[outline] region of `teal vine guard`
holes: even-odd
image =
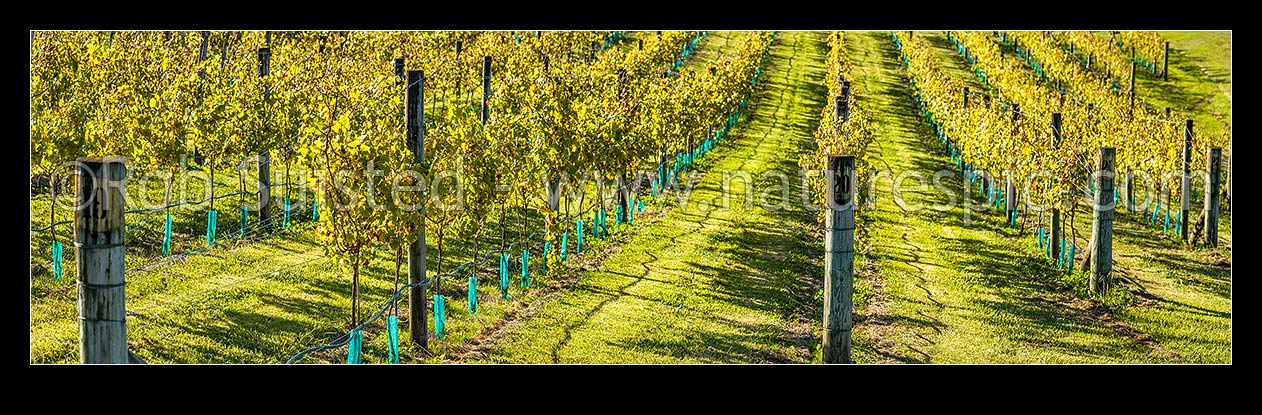
[[[1037,238],[1037,246],[1039,249],[1043,249],[1044,241],[1044,228],[1040,227],[1038,230]]]
[[[1048,260],[1052,259],[1051,248],[1051,242],[1049,232],[1045,232],[1045,238],[1043,246],[1045,252],[1045,256]]]
[[[619,224],[623,223],[623,217],[622,206],[623,205],[619,204],[615,206],[615,224]]]
[[[1182,210],[1181,210],[1176,214],[1175,223],[1175,233],[1177,234],[1181,233],[1181,218]]]
[[[642,212],[644,209],[644,205],[643,201],[638,201],[638,211]]]
[[[1068,260],[1067,264],[1068,274],[1073,275],[1073,269],[1075,253],[1075,246],[1071,244],[1068,250]]]
[[[568,231],[562,235],[560,254],[561,260],[565,260],[567,256],[568,238]]]
[[[594,238],[598,238],[600,235],[600,211],[598,211],[593,213],[593,226],[592,224],[593,236]]]
[[[523,248],[522,255],[522,261],[521,270],[522,278],[521,287],[525,288],[529,286],[529,251]]]
[[[508,290],[509,283],[508,270],[508,265],[509,255],[505,253],[500,256],[500,289],[503,299],[509,299]]]
[[[56,280],[61,281],[63,274],[62,262],[63,252],[63,245],[58,241],[54,241],[52,245],[52,263],[53,275]]]
[[[434,297],[435,330],[437,338],[444,339],[445,315],[445,304],[443,296],[437,293]]]
[[[246,232],[248,217],[248,210],[244,207],[240,207],[240,235],[245,236]]]
[[[347,364],[357,364],[361,363],[362,337],[361,329],[353,329],[350,334],[350,338],[348,348],[348,357]]]
[[[312,216],[313,216],[312,220],[314,221],[318,221],[319,219],[318,200],[313,199],[312,208]]]
[[[387,322],[389,349],[389,363],[396,364],[400,363],[399,354],[399,343],[398,318],[396,315],[387,316]]]
[[[599,229],[599,234],[601,237],[608,236],[607,221],[607,211],[603,208],[599,210],[600,219],[597,225]]]
[[[629,203],[630,208],[626,211],[626,224],[633,224],[633,219],[634,213],[636,209],[637,203],[634,199],[631,199]]]
[[[576,219],[576,236],[577,234],[576,243],[576,252],[581,254],[581,250],[583,242],[583,234],[584,236],[583,227],[583,219]]]
[[[282,229],[288,229],[290,220],[291,210],[291,198],[283,198],[283,216]]]
[[[544,262],[541,263],[541,268],[543,273],[547,272],[548,255],[551,250],[551,245],[550,241],[545,241],[543,250],[543,254]]]
[[[163,255],[169,255],[171,251],[172,237],[172,215],[168,214],[165,218],[164,237],[163,241],[162,250]]]
[[[1066,239],[1061,238],[1060,243],[1060,250],[1058,254],[1058,267],[1062,267],[1066,259]]]
[[[1170,208],[1165,211],[1164,219],[1163,232],[1169,232],[1170,228]]]
[[[468,281],[467,296],[468,310],[470,314],[474,314],[478,311],[477,292],[476,294],[477,286],[477,281],[475,276],[469,276]]]
[[[208,213],[207,233],[206,238],[208,246],[214,246],[215,242],[215,238],[217,231],[216,227],[217,217],[217,210],[209,210]]]

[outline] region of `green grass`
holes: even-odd
[[[871,244],[875,272],[864,276],[875,300],[857,309],[856,360],[863,362],[988,363],[1084,363],[1230,361],[1221,352],[1224,331],[1217,320],[1209,324],[1183,322],[1167,330],[1155,326],[1191,316],[1170,317],[1171,310],[1148,312],[1137,306],[1124,313],[1122,325],[1098,314],[1091,303],[1077,298],[1057,282],[1061,274],[1036,249],[1029,232],[1004,227],[1002,216],[991,211],[965,213],[962,206],[943,212],[931,209],[905,210],[893,202],[887,178],[878,189],[871,239],[858,242]],[[896,52],[885,33],[866,33],[851,37],[850,52],[858,73],[854,74],[858,99],[868,99],[878,137],[874,165],[896,172],[915,169],[929,176],[949,164],[945,156],[924,151],[933,138],[926,124],[914,113],[911,92],[899,71]],[[910,204],[945,203],[949,196],[936,191],[915,191],[910,180],[902,195]],[[1221,319],[1219,304],[1202,295],[1186,304],[1211,310],[1201,320]],[[1197,349],[1215,358],[1192,359],[1177,339],[1191,345],[1219,345]],[[959,194],[962,184],[956,178],[943,181]],[[1156,347],[1135,339],[1152,332]],[[1221,279],[1205,278],[1203,283],[1222,288]],[[1119,256],[1132,249],[1122,244],[1114,248]],[[1131,268],[1124,259],[1114,269]],[[1147,253],[1135,252],[1138,257],[1157,258]],[[1202,330],[1216,331],[1210,334],[1197,334]],[[1116,239],[1129,240],[1124,233]],[[1172,357],[1169,350],[1183,357]]]
[[[225,214],[220,222],[220,245],[213,251],[172,260],[144,271],[128,273],[127,309],[137,313],[128,319],[130,350],[148,361],[158,363],[279,363],[303,349],[325,343],[345,333],[350,327],[351,273],[325,255],[312,225],[298,222],[291,230],[262,240],[228,243],[226,234],[237,232],[237,216]],[[510,312],[561,285],[558,274],[573,272],[571,265],[599,263],[597,254],[632,232],[631,225],[609,225],[614,238],[584,239],[584,254],[575,254],[571,235],[571,261],[551,276],[540,276],[541,245],[537,238],[530,244],[532,287],[520,288],[519,250],[511,256],[511,300],[501,299],[498,286],[498,263],[495,257],[457,277],[445,277],[442,290],[447,299],[446,338],[438,339],[433,330],[432,296],[427,311],[430,343],[427,352],[414,347],[408,340],[408,301],[399,302],[402,360],[439,362],[467,350],[470,341]],[[68,363],[77,361],[78,335],[75,301],[73,249],[67,249],[65,278],[55,282],[45,264],[50,237],[45,237],[39,253],[40,240],[32,241],[32,298],[31,357],[35,363]],[[368,317],[386,303],[393,290],[395,265],[393,253],[374,249],[372,262],[361,271],[361,319]],[[174,252],[185,252],[204,247],[205,205],[198,209],[176,210]],[[144,228],[129,236],[128,267],[140,265],[160,258],[161,218],[158,214],[156,236]],[[445,238],[444,272],[475,258],[472,231],[462,228]],[[507,242],[519,241],[539,228],[542,220],[537,211],[528,209],[524,234],[520,209],[509,209],[506,221]],[[364,362],[384,362],[387,354],[384,319],[366,328]],[[493,216],[479,238],[481,254],[500,247],[499,222]],[[32,198],[33,227],[46,226],[49,202],[46,194]],[[475,314],[467,313],[467,278],[472,275],[478,276],[479,311]],[[346,346],[313,354],[303,362],[345,362]],[[216,173],[218,194],[239,190],[236,175]],[[435,236],[430,233],[429,273],[435,275],[438,256]],[[138,189],[133,181],[129,195],[143,190],[151,198],[162,198],[160,188]],[[594,204],[595,183],[588,183],[584,207]],[[652,217],[656,208],[648,203],[645,212],[634,217],[638,223]],[[202,194],[204,183],[191,181],[189,194]],[[57,227],[62,241],[68,239],[69,224]],[[217,206],[236,206],[235,198],[217,200]],[[701,42],[698,52],[707,52],[707,42]]]
[[[763,87],[736,131],[693,167],[700,175],[686,206],[677,206],[676,192],[651,201],[633,226],[611,226],[614,238],[585,239],[583,251],[549,277],[532,271],[532,288],[519,288],[518,255],[513,255],[511,301],[499,298],[496,259],[477,269],[480,305],[477,315],[466,312],[466,275],[443,280],[443,293],[448,296],[446,338],[435,338],[431,306],[429,352],[414,348],[407,339],[407,300],[398,304],[404,362],[655,363],[819,362],[823,246],[812,213],[801,208],[798,156],[810,150],[824,96],[824,33],[783,32],[773,48]],[[1230,215],[1220,222],[1220,249],[1190,248],[1128,214],[1116,215],[1113,275],[1135,297],[1133,306],[1111,311],[1077,297],[1059,282],[1065,273],[1043,258],[1028,230],[1009,229],[994,211],[905,210],[892,201],[888,176],[878,182],[875,208],[861,211],[856,268],[855,360],[859,362],[1016,363],[1231,362]],[[328,342],[349,329],[350,273],[325,256],[310,224],[302,223],[276,236],[232,245],[128,275],[129,342],[134,353],[155,363],[279,363],[305,348]],[[884,172],[914,170],[928,175],[948,165],[946,155],[928,150],[933,137],[918,113],[886,32],[848,35],[855,100],[863,100],[877,138],[869,149],[871,164]],[[31,360],[37,363],[77,362],[78,333],[72,257],[67,256],[68,277],[57,283],[45,272],[31,276]],[[745,181],[733,179],[734,206],[719,210],[724,171],[749,170],[760,190],[780,181],[758,173],[777,169],[789,173],[790,208],[772,211],[739,203]],[[361,276],[361,315],[375,313],[393,291],[394,254],[378,250]],[[1219,68],[1222,48],[1210,37],[1166,35],[1201,66]],[[700,69],[741,40],[744,32],[711,32],[687,64]],[[176,218],[177,251],[204,246],[204,208]],[[935,47],[947,72],[976,86],[976,80],[939,33],[918,32]],[[364,362],[383,363],[387,352],[384,321],[376,321],[365,333]],[[474,259],[472,236],[465,232],[449,236],[444,268]],[[155,233],[136,233],[145,243],[128,247],[129,267],[155,258],[161,234],[160,220]],[[916,189],[908,179],[901,195],[911,203],[945,202],[949,195]],[[311,355],[305,362],[345,362],[345,346]],[[1079,205],[1075,224],[1081,249],[1089,232],[1090,213]],[[499,246],[499,226],[493,220],[481,236],[481,251]],[[48,200],[32,198],[33,228],[46,224]],[[47,260],[47,238],[32,241],[32,270]],[[509,211],[507,239],[520,240],[520,211]],[[236,232],[236,214],[224,213],[220,233]],[[217,174],[224,192],[236,191],[235,174]],[[531,210],[526,232],[537,229],[541,219]],[[428,260],[433,273],[437,257],[432,233]],[[532,244],[532,266],[538,269],[540,248]],[[943,180],[959,196],[959,177]],[[235,197],[221,202],[235,209]]]
[[[1139,97],[1145,100],[1155,110],[1163,111],[1168,106],[1177,113],[1190,114],[1195,123],[1196,130],[1208,134],[1230,134],[1232,97],[1231,32],[1223,31],[1205,31],[1201,32],[1159,32],[1171,45],[1169,72],[1169,82],[1155,76],[1137,76],[1136,87]]]
[[[794,209],[771,211],[734,202],[730,210],[712,209],[721,203],[722,171],[743,169],[755,175],[773,169],[796,172],[798,157],[810,140],[825,93],[822,86],[824,37],[821,33],[784,32],[774,48],[765,90],[761,93],[751,119],[726,141],[706,175],[697,183],[687,205],[675,209],[634,235],[598,269],[584,275],[576,288],[563,297],[539,305],[536,315],[508,334],[474,362],[569,363],[807,362],[810,358],[810,343],[818,331],[818,302],[813,300],[812,282],[817,285],[819,271],[810,258],[819,256],[822,248],[805,234],[812,216],[793,200]],[[716,31],[708,39],[724,43],[741,34]],[[800,195],[800,180],[790,180],[790,194]],[[742,180],[732,180],[733,192],[743,192]],[[764,185],[771,180],[754,179]]]

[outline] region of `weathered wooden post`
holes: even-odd
[[[1097,175],[1095,179],[1096,183],[1095,205],[1093,211],[1092,235],[1091,239],[1089,288],[1092,293],[1101,293],[1106,292],[1111,284],[1111,242],[1113,231],[1114,211],[1115,207],[1113,197],[1114,186],[1115,148],[1100,148],[1096,165]]]
[[[1170,48],[1170,42],[1166,40],[1164,50],[1164,60],[1162,73],[1163,75],[1163,81],[1168,81],[1169,56]]]
[[[74,224],[74,236],[77,249],[76,269],[79,280],[78,289],[79,339],[80,363],[89,364],[101,363],[116,364],[128,363],[125,297],[125,185],[127,173],[124,159],[117,156],[102,158],[80,158],[77,183],[77,199]]]
[[[853,303],[852,298],[853,291],[854,221],[853,199],[856,182],[854,156],[829,155],[826,190],[829,213],[826,219],[827,233],[825,243],[825,282],[824,326],[822,343],[823,363],[851,363],[851,338]]]
[[[258,155],[258,179],[259,183],[258,198],[260,220],[259,224],[263,227],[270,226],[271,214],[271,198],[270,153],[270,149],[264,149]],[[258,48],[259,72],[260,77],[265,77],[269,75],[270,71],[270,48]],[[264,91],[264,100],[270,99],[270,86],[265,84]],[[270,31],[268,36],[270,41]]]
[[[406,98],[406,111],[407,131],[406,144],[413,152],[415,162],[423,164],[425,159],[424,144],[424,108],[423,95],[425,78],[423,71],[407,71]],[[426,308],[427,304],[426,285],[413,285],[409,292],[409,328],[410,338],[413,344],[423,348],[427,346],[428,332]],[[417,239],[410,244],[408,252],[408,272],[409,284],[418,284],[425,280],[427,269],[426,257],[427,251],[425,225],[425,208],[423,202],[420,207],[422,222],[418,229]]]
[[[968,109],[970,88],[968,87],[964,87],[963,90],[963,108]]]
[[[483,64],[482,76],[483,86],[483,92],[481,110],[481,122],[485,124],[489,119],[489,103],[491,79],[491,64],[492,58],[489,56],[485,56]]]
[[[1053,260],[1059,259],[1060,251],[1060,241],[1062,236],[1060,218],[1059,200],[1055,200],[1051,212],[1051,221],[1049,230],[1051,247],[1051,256]],[[1052,149],[1056,148],[1061,137],[1061,131],[1062,117],[1061,113],[1054,113],[1052,119],[1052,130],[1053,134]]]
[[[1127,116],[1132,118],[1130,119],[1135,119],[1135,48],[1131,47],[1131,105],[1127,109]]]
[[[840,124],[845,123],[848,119],[849,110],[848,105],[850,90],[850,82],[844,81],[842,86],[841,93],[835,99],[834,124]]]
[[[1221,163],[1221,148],[1213,147],[1208,150],[1207,160],[1209,165],[1209,182],[1207,186],[1204,211],[1205,223],[1205,240],[1208,247],[1218,247],[1218,229],[1219,199]]]
[[[1180,238],[1190,243],[1194,242],[1188,239],[1190,233],[1188,228],[1190,207],[1190,200],[1191,180],[1190,171],[1192,144],[1192,135],[1193,121],[1189,119],[1186,122],[1184,134],[1182,175],[1181,186],[1180,224]]]

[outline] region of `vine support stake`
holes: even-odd
[[[1050,228],[1051,256],[1054,259],[1059,258],[1060,252],[1060,247],[1062,235],[1059,202],[1055,200],[1051,213],[1051,230]],[[1052,130],[1053,134],[1052,149],[1056,148],[1061,137],[1062,113],[1054,113],[1052,119]]]
[[[102,158],[80,158],[76,184],[77,199],[74,223],[74,236],[77,249],[76,268],[79,281],[78,288],[79,340],[80,364],[126,364],[129,359],[127,339],[125,297],[125,187],[127,172],[124,159],[116,156]]]
[[[1220,203],[1219,201],[1221,162],[1222,151],[1218,146],[1208,149],[1207,159],[1209,166],[1209,180],[1207,187],[1204,211],[1204,215],[1206,219],[1205,226],[1205,241],[1208,246],[1214,248],[1218,247],[1218,219]]]
[[[1192,242],[1189,238],[1190,233],[1188,229],[1190,206],[1191,179],[1190,172],[1193,131],[1193,121],[1189,119],[1186,122],[1184,132],[1184,139],[1182,153],[1183,157],[1181,183],[1180,226],[1180,238]]]
[[[424,144],[424,108],[423,95],[425,78],[423,71],[407,71],[406,97],[407,139],[406,145],[412,150],[415,162],[423,164],[425,159]],[[409,335],[413,344],[423,348],[427,346],[428,328],[426,318],[426,285],[413,285],[409,291]],[[417,239],[410,244],[408,251],[408,272],[409,284],[420,284],[426,277],[426,255],[425,210],[423,202],[420,207],[421,223],[418,229]]]
[[[851,363],[851,337],[853,305],[852,296],[853,292],[854,224],[854,190],[856,186],[854,156],[829,155],[826,189],[829,212],[826,218],[825,261],[824,290],[825,294],[823,318],[824,322],[822,349],[824,363]]]
[[[1107,292],[1111,283],[1112,254],[1111,245],[1115,205],[1113,199],[1115,160],[1115,148],[1100,148],[1096,166],[1095,186],[1096,190],[1093,217],[1090,258],[1090,265],[1089,288],[1092,293],[1100,293]]]

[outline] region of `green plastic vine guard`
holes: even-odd
[[[217,229],[217,210],[209,210],[208,213],[207,231],[206,238],[208,246],[214,246],[215,244]]]
[[[576,253],[581,253],[581,249],[583,244],[583,219],[576,219],[576,233],[577,237],[576,242]]]
[[[248,218],[248,210],[244,207],[240,207],[240,235],[245,235],[247,226]]]
[[[435,325],[436,336],[440,339],[444,339],[445,317],[445,303],[443,295],[437,293],[434,297],[434,303]]]
[[[1060,239],[1060,250],[1058,254],[1058,260],[1057,264],[1058,268],[1063,266],[1065,261],[1066,249],[1066,239]]]
[[[62,262],[63,252],[63,245],[58,241],[54,241],[52,245],[53,277],[54,275],[55,280],[61,281],[63,274]]]
[[[541,264],[541,268],[543,273],[547,272],[547,262],[548,255],[551,250],[551,241],[545,241],[543,251],[543,261]]]
[[[318,200],[313,200],[312,207],[312,213],[313,217],[312,220],[314,221],[318,221],[319,217]]]
[[[163,255],[169,255],[171,251],[172,239],[172,215],[168,214],[165,218],[164,235],[163,241],[162,250]]]
[[[500,256],[500,289],[502,297],[506,300],[509,299],[508,288],[509,284],[508,269],[509,255],[505,253]]]
[[[290,220],[291,212],[291,198],[283,198],[283,216],[282,229],[288,229]]]
[[[399,342],[398,319],[397,315],[387,316],[387,320],[389,351],[389,363],[396,364],[400,363],[399,354]]]
[[[350,338],[348,346],[348,357],[347,364],[357,364],[361,363],[362,337],[362,332],[358,329],[353,329],[350,334]]]
[[[1075,246],[1071,244],[1069,247],[1068,254],[1067,254],[1069,259],[1067,264],[1068,274],[1073,275],[1073,266],[1075,254],[1074,255],[1075,250]]]
[[[529,286],[529,251],[523,248],[522,255],[522,259],[521,272],[522,276],[521,287],[525,288]]]
[[[568,238],[569,233],[567,232],[562,235],[562,238],[560,252],[560,256],[561,260],[565,260],[567,256]]]
[[[467,292],[467,303],[469,314],[474,314],[478,311],[477,293],[476,295],[477,285],[476,277],[472,276],[468,277]]]

